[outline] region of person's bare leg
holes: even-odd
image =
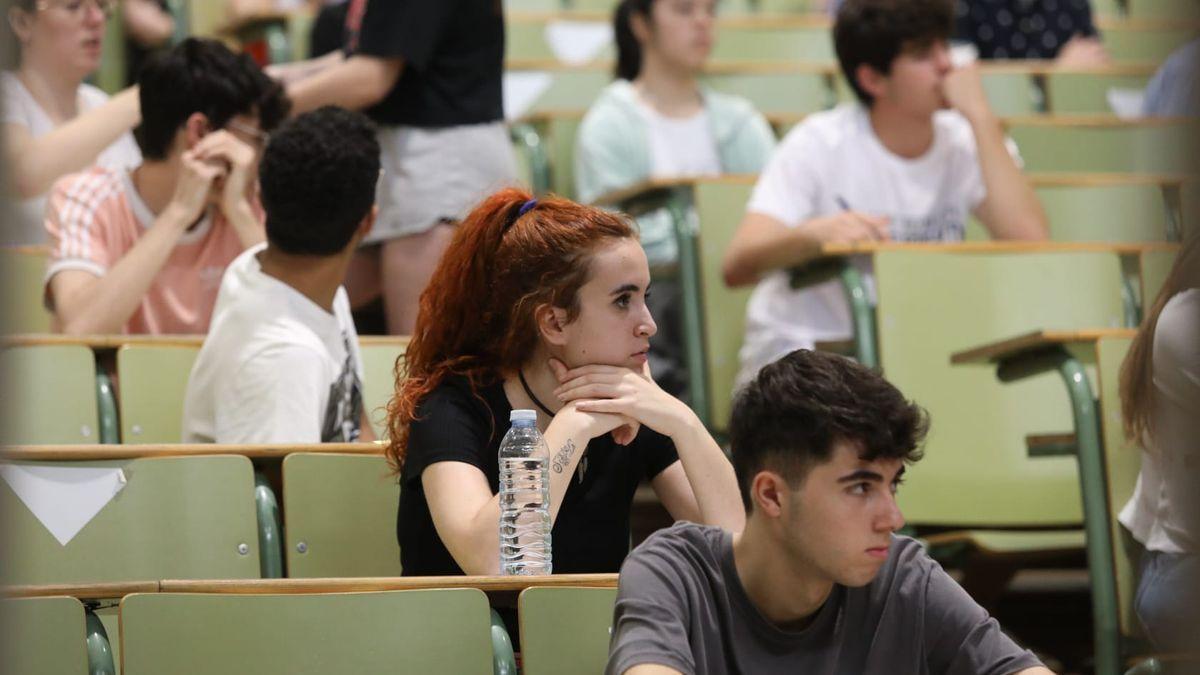
[[[370,244],[361,247],[356,251],[347,270],[346,276],[343,284],[347,292],[348,298],[352,309],[357,310],[379,297],[382,291],[381,270],[381,244]]]
[[[383,293],[389,334],[397,335],[411,335],[415,326],[420,296],[428,282],[453,234],[454,226],[447,224],[438,224],[426,232],[383,241],[381,258]]]

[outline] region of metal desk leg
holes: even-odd
[[[687,188],[674,188],[666,205],[672,219],[679,252],[679,279],[683,303],[682,316],[685,355],[688,374],[688,386],[691,406],[706,427],[711,427],[712,415],[708,393],[708,375],[705,365],[700,279],[696,231],[689,219],[690,193]]]
[[[263,578],[283,578],[283,555],[282,551],[283,541],[281,523],[276,495],[262,472],[255,470],[255,497],[259,535],[260,553],[260,570]]]
[[[551,188],[551,172],[548,154],[542,135],[534,125],[527,123],[523,123],[513,127],[511,133],[514,139],[526,152],[530,163],[531,172],[532,192],[537,195],[547,194]]]
[[[102,622],[90,607],[85,610],[86,628],[86,640],[89,669],[89,675],[115,675],[116,671],[110,641]]]
[[[877,335],[874,308],[871,303],[867,287],[862,274],[848,259],[843,259],[839,275],[850,307],[853,326],[856,356],[858,361],[869,368],[878,369],[880,365],[877,348]]]

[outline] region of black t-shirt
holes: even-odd
[[[347,18],[347,48],[349,52],[379,57],[400,57],[405,60],[402,75],[385,99],[365,112],[380,124],[425,127],[440,127],[487,123],[503,119],[501,87],[505,38],[501,0],[353,0]],[[366,2],[365,10],[360,16],[356,11],[355,2]]]
[[[427,466],[440,461],[460,461],[476,466],[485,474],[493,494],[498,493],[498,453],[501,440],[508,430],[511,408],[499,379],[478,391],[481,400],[473,395],[466,378],[454,376],[441,383],[418,407],[417,419],[411,423],[408,450],[402,473],[397,530],[404,576],[456,575],[464,574],[437,535],[422,486],[421,475]],[[679,459],[673,444],[668,438],[643,426],[635,440],[628,446],[617,445],[608,434],[592,440],[579,464],[587,463],[581,478],[578,470],[571,480],[552,531],[552,564],[554,573],[616,573],[630,548],[630,505],[641,478],[651,479]]]
[[[1056,57],[1064,44],[1077,35],[1092,37],[1097,35],[1088,0],[956,0],[956,38],[973,43],[977,47],[980,57],[986,59],[1050,59]]]

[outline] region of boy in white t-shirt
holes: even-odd
[[[258,171],[265,214],[267,242],[250,248],[230,264],[223,278],[209,332],[193,367],[184,402],[183,442],[233,443],[306,443],[369,440],[373,437],[364,414],[362,395],[363,370],[347,294],[342,284],[352,257],[376,219],[375,190],[380,173],[380,150],[373,125],[362,114],[328,106],[297,117],[272,136]]]
[[[760,176],[739,229],[724,259],[724,277],[731,287],[758,282],[748,307],[738,382],[747,382],[762,366],[797,348],[812,348],[816,341],[843,340],[852,336],[848,305],[838,281],[792,290],[787,270],[814,259],[824,243],[872,240],[923,241],[961,241],[969,213],[977,216],[994,238],[1037,240],[1047,237],[1046,218],[983,91],[976,67],[952,68],[947,42],[953,23],[953,7],[943,0],[848,0],[840,8],[833,32],[840,65],[860,102],[810,116],[787,135]]]

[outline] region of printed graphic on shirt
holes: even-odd
[[[322,442],[351,442],[357,440],[360,434],[360,423],[363,405],[362,396],[362,385],[354,365],[349,337],[343,332],[345,356],[341,373],[331,387],[323,423],[321,438]]]
[[[892,240],[900,242],[909,241],[961,241],[965,235],[965,225],[962,211],[954,207],[945,207],[930,214],[916,217],[899,215],[893,215],[890,220],[889,229]]]

